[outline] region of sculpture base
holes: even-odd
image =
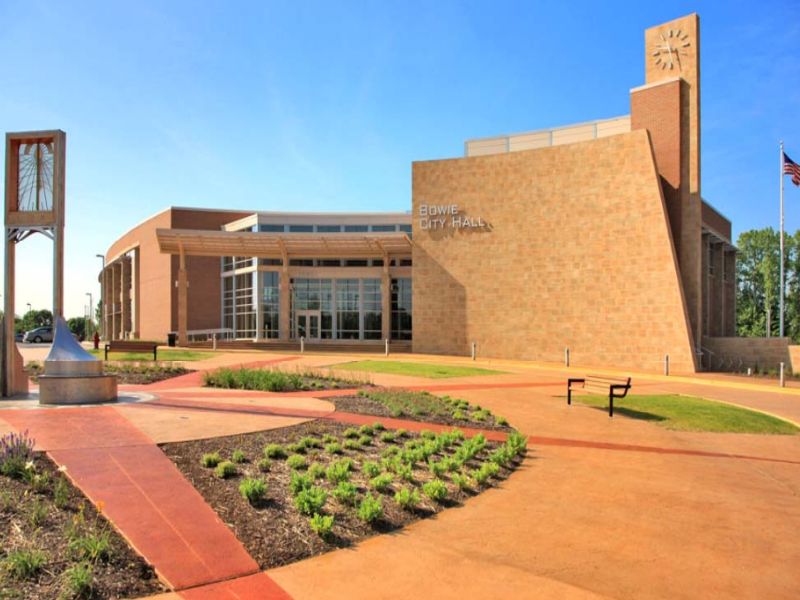
[[[55,404],[62,405],[100,403],[116,401],[117,397],[117,377],[113,375],[81,376],[64,376],[43,375],[39,376],[39,403],[51,405]]]

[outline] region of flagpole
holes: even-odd
[[[784,159],[783,140],[780,143],[780,310],[780,315],[779,336],[784,337],[784,244],[784,173]]]

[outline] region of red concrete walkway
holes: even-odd
[[[173,464],[153,442],[134,427],[112,407],[49,410],[4,410],[2,417],[19,431],[28,430],[39,448],[46,450],[56,463],[67,467],[67,475],[95,504],[102,503],[104,513],[128,541],[154,567],[161,578],[174,589],[183,589],[257,573],[260,569],[232,533]],[[226,597],[222,595],[204,596],[198,591],[189,598]],[[267,597],[284,598],[288,597],[276,593]],[[248,596],[232,595],[231,599]]]

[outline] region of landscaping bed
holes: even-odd
[[[431,422],[458,427],[467,427],[505,431],[513,431],[506,419],[478,405],[471,404],[464,400],[443,396],[437,396],[425,391],[409,391],[400,389],[380,388],[369,388],[358,391],[358,395],[326,398],[335,404],[338,411]]]
[[[310,369],[286,370],[270,368],[230,368],[225,367],[204,373],[203,380],[204,386],[228,389],[241,389],[274,392],[284,392],[341,389],[345,389],[369,385],[369,380],[363,376],[343,377],[333,375],[327,372]]]
[[[321,420],[281,429],[219,438],[161,445],[163,450],[227,524],[263,569],[276,567],[353,544],[367,537],[394,530],[458,504],[505,479],[524,460],[526,440],[515,433],[505,445],[486,441],[482,434],[467,441],[459,431],[436,435],[429,431],[418,435],[400,430],[387,432],[380,424],[358,428]]]
[[[165,591],[149,565],[130,548],[92,504],[69,481],[43,453],[31,452],[31,445],[5,435],[0,441],[0,598],[27,600],[63,598],[125,598],[149,595]]]
[[[104,373],[108,375],[117,375],[119,384],[132,384],[137,385],[148,384],[169,379],[192,372],[188,369],[168,363],[158,363],[148,362],[137,363],[133,362],[127,363],[121,363],[105,362],[104,367]],[[33,361],[24,366],[32,382],[37,383],[39,375],[43,373],[43,364]]]

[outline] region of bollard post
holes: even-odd
[[[305,338],[302,336],[301,335],[300,342],[300,352],[303,353],[304,353],[304,344]]]
[[[389,340],[387,337],[385,340],[385,356],[389,356]]]
[[[667,376],[669,375],[669,355],[665,353],[664,366],[664,375]]]
[[[477,342],[473,341],[471,347],[471,357],[474,362],[476,359],[476,343]]]
[[[570,352],[568,347],[566,347],[564,353],[565,366],[568,367],[570,366]]]
[[[785,363],[781,361],[780,366],[779,374],[780,378],[780,387],[785,387],[785,376],[784,378],[785,370]]]
[[[213,351],[216,351],[217,349],[217,335],[215,332],[212,336],[212,347]]]
[[[752,374],[752,369],[753,368],[749,367],[747,369],[747,376],[751,376]]]

